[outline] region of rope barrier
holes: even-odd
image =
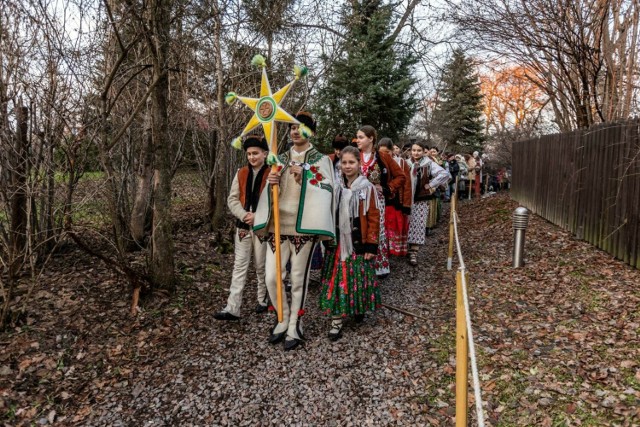
[[[473,383],[478,426],[484,427],[484,415],[482,407],[482,401],[479,377],[476,360],[476,355],[471,322],[469,313],[470,313],[468,298],[466,278],[466,269],[465,267],[458,235],[457,224],[457,211],[454,215],[454,232],[460,265],[459,269],[461,278],[461,284],[464,307],[466,315],[465,316],[468,339],[469,356],[471,361]]]
[[[476,355],[469,307],[467,287],[467,273],[463,257],[458,231],[458,225],[459,219],[457,211],[457,200],[458,182],[456,178],[455,190],[452,196],[450,227],[450,240],[447,267],[451,271],[453,244],[454,239],[459,265],[457,276],[457,305],[462,304],[464,311],[458,314],[456,338],[462,338],[462,342],[459,346],[457,341],[456,372],[457,383],[456,388],[456,426],[467,426],[467,383],[468,379],[467,362],[467,357],[471,359],[472,376],[478,427],[484,427],[484,417],[480,384],[476,360]],[[466,325],[466,338],[463,330]]]

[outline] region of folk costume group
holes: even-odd
[[[294,116],[300,124],[289,124],[289,133],[293,146],[278,157],[278,167],[273,171],[265,164],[269,149],[264,137],[251,135],[244,139],[243,146],[249,164],[237,171],[228,198],[228,207],[237,220],[235,239],[235,261],[227,304],[223,310],[214,314],[217,320],[239,320],[241,312],[242,295],[246,282],[252,254],[257,276],[257,312],[276,311],[277,289],[276,253],[271,187],[277,185],[279,190],[280,255],[282,267],[289,264],[290,298],[282,297],[282,321],[276,320],[270,331],[269,342],[275,344],[284,341],[284,350],[297,348],[305,339],[303,325],[312,257],[320,244],[324,253],[321,274],[320,308],[330,319],[328,338],[335,341],[342,336],[344,320],[352,316],[359,323],[367,311],[374,311],[381,306],[379,279],[390,274],[389,255],[410,257],[410,262],[415,265],[415,252],[425,241],[425,226],[429,212],[429,200],[435,197],[436,189],[450,180],[449,173],[427,157],[418,158],[420,146],[416,144],[416,155],[407,160],[400,157],[392,142],[383,138],[378,145],[375,128],[363,125],[357,133],[356,148],[341,134],[333,140],[334,153],[328,156],[322,154],[312,145],[301,126],[315,134],[316,124],[310,113],[300,112]]]

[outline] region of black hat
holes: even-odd
[[[347,138],[341,134],[337,134],[334,138],[332,142],[332,147],[335,149],[341,150],[348,146],[349,142]]]
[[[316,129],[316,123],[311,114],[311,113],[304,111],[300,111],[294,116],[296,120],[308,127],[315,135]]]
[[[269,151],[269,146],[268,148],[267,142],[265,138],[260,136],[251,135],[246,138],[243,143],[243,148],[245,151],[249,148],[254,147],[260,148],[266,151]]]

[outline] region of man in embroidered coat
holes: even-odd
[[[252,229],[260,195],[266,184],[269,171],[265,161],[269,150],[266,140],[262,137],[248,136],[243,143],[249,164],[239,170],[234,178],[228,198],[228,206],[233,215],[237,218],[237,227],[235,235],[235,258],[229,295],[226,307],[221,311],[213,315],[216,320],[239,320],[243,289],[246,283],[252,251],[254,256],[254,264],[257,276],[257,294],[258,304],[255,311],[261,313],[267,310],[267,294],[265,282],[265,261],[267,244],[254,234]]]
[[[270,173],[268,180],[270,185],[279,184],[279,212],[281,236],[281,266],[291,263],[291,304],[284,297],[282,302],[283,321],[275,324],[268,342],[275,344],[285,339],[284,350],[290,350],[298,346],[303,338],[301,318],[303,316],[312,254],[318,240],[329,240],[335,238],[335,225],[333,217],[334,190],[334,168],[329,158],[315,149],[304,135],[315,132],[315,122],[309,113],[301,112],[294,117],[303,125],[290,125],[290,136],[294,145],[278,158],[282,168],[279,173]],[[266,284],[272,304],[277,302],[274,226],[272,219],[271,185],[262,192],[254,224],[254,231],[267,236],[269,244],[266,256]]]

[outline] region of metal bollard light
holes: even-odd
[[[513,217],[514,240],[513,255],[513,267],[516,268],[524,266],[524,255],[525,233],[528,225],[529,215],[529,211],[524,207],[518,207],[515,211]]]

